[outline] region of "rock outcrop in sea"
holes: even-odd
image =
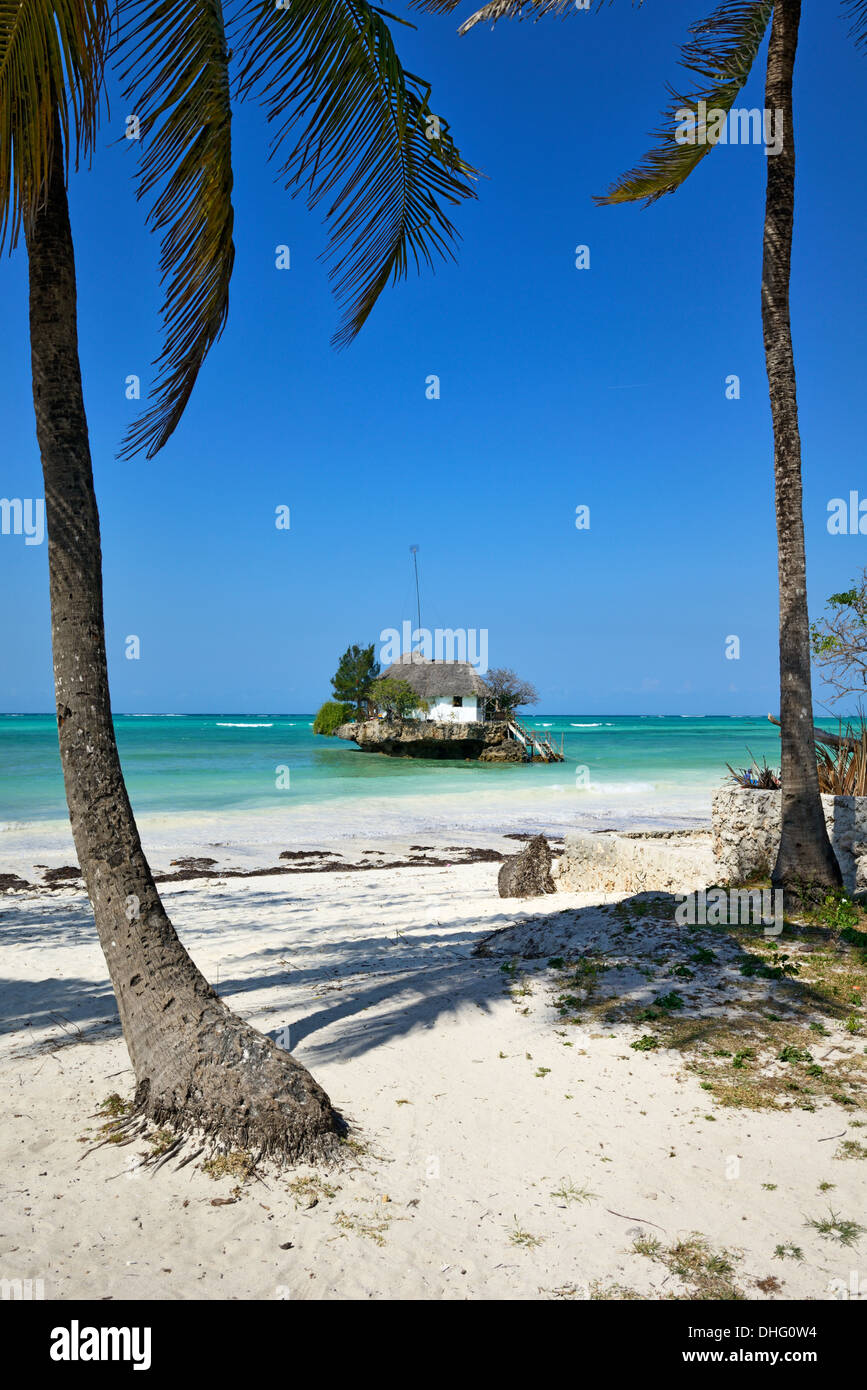
[[[394,756],[442,759],[468,759],[503,762],[522,761],[524,757],[523,747],[508,736],[508,723],[504,721],[439,723],[431,720],[411,719],[401,721],[372,719],[340,725],[335,732],[337,737],[356,742],[364,752],[377,752]]]

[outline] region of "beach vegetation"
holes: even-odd
[[[151,1159],[155,1159],[164,1155],[177,1143],[177,1136],[171,1128],[162,1127],[145,1136],[145,1142],[151,1145]]]
[[[851,1139],[846,1139],[841,1142],[834,1156],[835,1159],[845,1160],[848,1159],[867,1159],[867,1147],[857,1140]]]
[[[672,1297],[685,1300],[709,1300],[742,1301],[746,1296],[735,1282],[735,1253],[725,1250],[715,1250],[701,1233],[694,1233],[667,1246],[654,1237],[639,1236],[633,1244],[633,1251],[660,1263],[681,1282],[685,1292]]]
[[[661,1252],[663,1248],[660,1240],[654,1236],[641,1235],[634,1239],[632,1248],[634,1253],[650,1258],[656,1258]]]
[[[633,1288],[615,1283],[606,1283],[602,1280],[593,1280],[589,1287],[589,1300],[594,1301],[645,1301],[646,1296]]]
[[[389,1224],[389,1218],[379,1219],[367,1219],[358,1213],[348,1213],[344,1211],[339,1211],[334,1218],[334,1224],[340,1228],[341,1235],[348,1235],[353,1234],[371,1241],[378,1246],[384,1246]]]
[[[511,1231],[509,1237],[511,1244],[527,1249],[538,1247],[543,1243],[545,1237],[538,1237],[520,1227],[517,1222],[517,1218],[515,1218],[515,1226]]]
[[[829,914],[820,908],[785,921],[785,949],[757,923],[690,926],[676,922],[673,897],[655,893],[652,908],[640,897],[640,928],[630,898],[614,907],[573,910],[568,921],[575,928],[587,911],[596,940],[581,931],[582,956],[559,956],[549,996],[559,1024],[555,1032],[598,1020],[611,1027],[639,1025],[628,1046],[635,1052],[678,1051],[685,1067],[720,1106],[751,1109],[814,1109],[830,1101],[856,1114],[867,1109],[867,1049],[850,1045],[867,1031],[867,911],[856,902],[852,907],[858,922],[839,930],[818,919]],[[678,960],[690,960],[693,978],[680,977],[679,989],[657,994],[649,983],[661,974],[677,974]],[[814,1052],[817,1037],[840,1039],[834,1055],[817,1062]],[[508,961],[510,972],[518,965],[513,954]]]
[[[327,701],[321,705],[315,717],[313,727],[313,733],[317,735],[333,736],[339,726],[354,720],[356,712],[355,706],[348,702],[336,701]]]
[[[820,791],[824,794],[839,796],[867,796],[867,722],[862,715],[857,722],[848,722],[837,737],[838,741],[830,747],[821,742],[816,745]]]
[[[99,1108],[99,1114],[110,1119],[118,1119],[128,1114],[132,1107],[132,1103],[122,1099],[118,1093],[113,1092],[103,1100]]]
[[[585,1186],[577,1186],[569,1179],[563,1178],[559,1189],[551,1193],[552,1198],[566,1202],[585,1203],[597,1198],[599,1195]]]
[[[860,918],[860,909],[852,896],[842,889],[826,895],[822,901],[815,906],[810,916],[817,924],[830,928],[844,940],[849,940],[851,944],[857,945],[859,940],[857,932],[852,936],[853,929],[857,928]]]
[[[202,1171],[214,1181],[224,1177],[231,1177],[240,1182],[246,1182],[254,1175],[256,1166],[255,1159],[249,1151],[236,1149],[225,1153],[216,1154],[202,1163]]]
[[[727,763],[730,779],[733,783],[741,788],[759,790],[779,790],[781,785],[780,771],[769,766],[765,758],[759,765],[755,760],[747,767],[736,769]]]
[[[808,1218],[805,1224],[827,1239],[832,1239],[844,1246],[854,1246],[865,1232],[865,1228],[855,1221],[842,1218],[829,1207],[828,1217]]]
[[[315,1174],[303,1176],[299,1176],[287,1182],[287,1189],[294,1199],[295,1206],[299,1208],[312,1209],[322,1200],[332,1200],[340,1189],[338,1185],[332,1185]]]

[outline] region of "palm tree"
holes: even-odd
[[[727,115],[750,74],[770,25],[766,80],[766,111],[781,114],[783,139],[780,154],[768,159],[762,288],[762,320],[773,429],[779,585],[779,643],[782,785],[782,834],[772,882],[797,897],[811,885],[818,889],[841,885],[840,869],[829,840],[820,801],[813,723],[801,474],[801,452],[789,304],[789,292],[795,185],[795,151],[792,86],[802,0],[726,0],[706,19],[691,26],[690,40],[682,49],[683,66],[700,81],[698,90],[684,97],[675,93],[657,138],[661,143],[596,202],[602,205],[641,201],[647,205],[679,188],[717,142],[705,114],[716,109]],[[563,15],[576,9],[572,0],[493,0],[470,17],[458,30],[462,35],[481,22],[528,15]],[[852,17],[852,36],[859,45],[867,42],[867,0],[842,0]],[[440,12],[454,10],[459,0],[414,0],[416,7]],[[686,113],[693,140],[683,139]]]
[[[151,1120],[177,1128],[179,1145],[190,1131],[292,1160],[331,1153],[343,1126],[325,1093],[302,1065],[226,1008],[184,950],[163,906],[145,857],[121,772],[112,721],[104,637],[100,536],[77,343],[75,266],[66,190],[69,166],[91,153],[101,111],[105,62],[114,50],[120,54],[131,108],[141,122],[141,197],[154,197],[148,221],[161,232],[167,338],[153,401],[126,440],[125,453],[160,450],[177,426],[206,354],[225,326],[232,259],[230,56],[220,0],[121,0],[119,32],[110,0],[0,0],[0,240],[14,245],[23,228],[28,253],[33,394],[44,477],[58,735],[72,831],[115,993],[136,1080],[133,1126]],[[450,251],[456,234],[441,205],[468,197],[473,170],[463,162],[442,120],[432,124],[425,85],[402,69],[382,15],[362,0],[293,0],[290,9],[244,0],[234,9],[232,33],[239,57],[239,94],[259,93],[278,129],[274,141],[289,188],[306,188],[311,205],[327,197],[331,256],[344,318],[337,339],[347,343],[357,334],[386,284]]]

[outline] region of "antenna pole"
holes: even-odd
[[[419,586],[417,556],[418,550],[418,545],[410,545],[410,551],[413,557],[417,603],[417,621],[418,630],[421,631]]]

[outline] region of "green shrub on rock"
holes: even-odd
[[[355,715],[355,708],[351,703],[332,701],[326,701],[320,708],[316,715],[313,727],[314,734],[327,735],[333,735],[338,727],[354,719]]]

